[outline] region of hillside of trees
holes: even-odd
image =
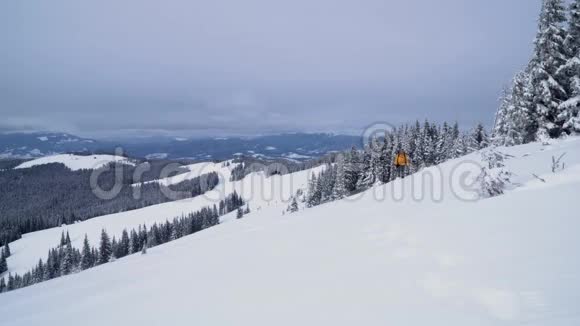
[[[417,121],[414,125],[404,125],[384,136],[374,138],[361,150],[354,148],[350,151],[333,155],[326,169],[311,178],[305,198],[306,206],[311,207],[327,202],[341,199],[350,195],[367,189],[378,183],[387,183],[396,178],[395,173],[394,159],[397,152],[402,149],[407,153],[411,161],[406,173],[413,173],[423,168],[439,164],[451,159],[462,156],[489,146],[490,140],[484,127],[480,124],[476,125],[470,132],[461,132],[457,123],[451,125],[445,122],[441,125],[427,121],[422,124]],[[294,199],[287,210],[291,212],[298,210]]]
[[[68,233],[63,232],[57,246],[49,249],[46,260],[40,259],[36,267],[22,275],[9,273],[6,278],[0,278],[0,293],[17,289],[59,277],[82,271],[99,265],[111,262],[131,254],[138,253],[146,254],[148,248],[154,247],[180,238],[219,224],[219,217],[239,209],[245,204],[242,198],[235,192],[219,202],[219,209],[215,204],[211,207],[205,207],[195,212],[168,220],[164,223],[152,225],[149,229],[146,225],[139,225],[138,229],[124,230],[119,238],[112,237],[103,229],[98,247],[92,247],[86,235],[81,250],[73,247]],[[9,247],[7,243],[0,251],[0,274],[6,271],[6,259],[10,254]],[[249,213],[249,207],[246,207],[245,213]]]
[[[22,234],[84,220],[97,216],[135,209],[165,202],[199,195],[216,186],[219,181],[217,173],[211,173],[171,186],[171,190],[180,192],[178,198],[168,198],[162,190],[163,186],[155,182],[143,183],[139,186],[140,195],[134,199],[133,177],[136,167],[123,165],[119,168],[122,172],[120,193],[113,198],[106,200],[96,196],[91,187],[90,178],[93,171],[87,170],[71,171],[62,164],[47,164],[25,169],[11,169],[0,172],[0,243],[6,243],[18,239]],[[115,182],[115,171],[104,168],[98,179],[98,185],[103,189],[110,190]],[[155,172],[149,171],[144,180],[152,179]]]

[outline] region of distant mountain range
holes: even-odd
[[[297,133],[252,137],[204,138],[182,138],[152,137],[145,139],[125,139],[121,141],[101,140],[80,137],[66,133],[42,132],[34,133],[12,133],[0,134],[0,158],[36,158],[49,155],[68,153],[112,153],[117,147],[121,147],[126,155],[139,158],[158,159],[173,159],[184,158],[196,160],[223,160],[238,156],[249,156],[257,158],[283,158],[301,161],[322,156],[329,152],[347,149],[354,145],[360,147],[361,141],[360,137],[347,135],[338,135],[318,133]]]

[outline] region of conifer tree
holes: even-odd
[[[507,119],[508,119],[507,114],[509,106],[512,105],[512,88],[506,86],[503,90],[499,100],[500,104],[497,110],[495,117],[494,125],[492,129],[492,141],[494,145],[501,146],[505,144],[507,131],[506,127]],[[535,138],[535,131],[533,131],[534,135]]]
[[[139,237],[137,233],[134,229],[131,230],[130,241],[130,254],[138,252],[142,246],[142,245],[139,240]]]
[[[423,129],[421,133],[421,138],[420,142],[421,144],[419,147],[423,149],[423,153],[421,153],[422,162],[420,162],[422,166],[430,166],[434,164],[435,160],[435,147],[432,146],[435,142],[433,139],[433,135],[431,125],[426,119],[423,125]],[[396,152],[403,148],[401,144],[398,143]]]
[[[394,140],[394,136],[391,134],[386,134],[383,145],[381,149],[380,158],[380,181],[384,183],[391,181],[392,175],[393,165],[392,165],[394,158],[394,146],[393,148]],[[417,152],[420,150],[418,149],[415,151]]]
[[[345,184],[346,179],[345,174],[345,165],[343,159],[340,158],[337,163],[337,168],[335,186],[334,186],[332,198],[335,200],[339,200],[348,196],[348,190]]]
[[[121,239],[119,243],[119,246],[117,256],[119,258],[123,257],[129,254],[130,242],[129,235],[126,229],[124,229],[122,233]]]
[[[371,161],[372,157],[371,152],[372,150],[370,146],[366,146],[362,154],[362,161],[360,164],[360,176],[357,182],[356,187],[358,189],[367,189],[373,185],[375,181],[375,177],[373,169],[371,165]]]
[[[87,235],[85,234],[82,251],[80,267],[82,271],[92,267],[94,264],[94,259],[92,253]]]
[[[538,122],[538,129],[536,133],[536,139],[542,139],[548,137],[554,138],[560,136],[564,122],[561,117],[561,109],[560,105],[567,97],[566,91],[562,84],[566,81],[558,73],[559,69],[565,64],[567,58],[564,43],[566,36],[563,24],[566,20],[565,11],[562,0],[544,0],[539,21],[538,32],[535,41],[534,55],[530,65],[530,70],[532,79],[533,99],[535,106],[535,115]]]
[[[320,204],[320,193],[317,191],[319,190],[318,185],[318,179],[314,173],[313,173],[309,181],[308,188],[307,200],[306,202],[308,207],[312,207],[317,205]]]
[[[3,249],[2,255],[3,254],[5,258],[7,258],[11,256],[11,252],[8,241],[7,241]]]
[[[13,275],[9,272],[8,277],[7,285],[6,287],[6,291],[11,291],[15,289],[15,280]]]
[[[377,138],[378,137],[373,137],[370,144],[370,149],[371,153],[370,164],[371,175],[372,173],[373,184],[377,182],[382,181],[383,168],[381,163],[382,145]]]
[[[4,277],[3,277],[1,278],[0,279],[0,293],[5,292],[6,290],[6,283]]]
[[[470,150],[473,151],[479,150],[488,146],[489,142],[487,134],[484,127],[481,123],[478,123],[474,129],[473,130],[470,136]]]
[[[572,58],[580,54],[580,0],[572,0],[572,1],[569,7],[569,13],[568,28],[565,43],[565,45],[569,58]]]
[[[65,246],[66,244],[66,240],[64,230],[63,230],[61,234],[60,245],[61,246]]]
[[[6,258],[3,254],[1,255],[0,256],[0,274],[1,274],[7,271],[8,269]]]
[[[511,97],[511,102],[506,111],[505,134],[505,139],[504,144],[509,146],[521,144],[533,141],[536,136],[534,131],[538,128],[531,109],[533,106],[533,95],[530,75],[526,71],[522,71],[514,77]]]
[[[61,262],[60,271],[61,275],[66,275],[70,274],[73,270],[74,263],[73,260],[73,251],[72,246],[70,242],[68,242],[64,250],[64,254],[62,259]]]
[[[359,179],[361,172],[360,166],[361,160],[359,157],[359,154],[355,147],[353,146],[349,154],[345,156],[344,167],[344,184],[348,192],[352,192],[356,190],[357,183]]]
[[[103,229],[101,233],[101,237],[99,249],[99,255],[97,263],[99,264],[103,264],[109,262],[112,252],[112,245],[109,237],[105,230]]]
[[[290,205],[288,209],[289,212],[292,213],[297,212],[298,210],[298,204],[296,198],[297,197],[292,197],[292,200]]]
[[[325,170],[320,173],[317,183],[320,187],[321,202],[326,202],[332,200],[332,192],[334,187],[335,179],[334,173],[334,169],[331,165],[327,165]]]
[[[39,259],[34,275],[34,283],[38,283],[43,281],[44,279],[44,274],[45,266],[42,259]]]
[[[567,100],[561,103],[559,107],[560,110],[558,118],[564,122],[563,129],[566,133],[580,133],[580,0],[573,0],[570,6],[569,22],[565,44],[567,52],[567,62],[559,71],[559,77],[564,78],[564,86],[568,95]]]

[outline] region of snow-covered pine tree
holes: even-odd
[[[0,279],[0,293],[5,292],[6,290],[6,283],[4,277],[3,277],[1,278]]]
[[[147,234],[147,243],[149,248],[151,248],[156,246],[159,244],[158,237],[158,230],[157,225],[155,222]]]
[[[319,181],[320,177],[320,175],[318,175],[318,177],[313,174],[309,182],[309,185],[307,201],[307,206],[310,207],[316,206],[320,204],[322,196],[321,191],[321,182]]]
[[[85,270],[92,267],[94,264],[94,258],[93,258],[91,249],[87,235],[85,234],[81,256],[81,260],[80,267],[81,270]]]
[[[48,280],[54,278],[57,274],[58,269],[57,268],[57,263],[55,259],[54,249],[50,249],[52,250],[49,250],[48,257],[45,266],[45,271],[44,280]]]
[[[420,147],[423,151],[421,155],[421,161],[416,162],[415,164],[420,167],[430,166],[434,164],[435,160],[435,145],[434,147],[435,142],[433,130],[430,123],[425,119],[422,130],[421,134]]]
[[[562,0],[544,0],[540,16],[537,37],[536,35],[534,54],[529,67],[532,79],[534,108],[538,123],[537,139],[548,137],[556,138],[561,135],[564,122],[561,117],[560,104],[566,100],[567,95],[564,85],[566,81],[558,73],[559,69],[566,63],[567,57],[564,45],[566,34],[563,25],[566,20],[565,10]]]
[[[318,174],[315,193],[316,195],[316,199],[318,203],[316,204],[320,204],[324,202],[323,200],[323,196],[324,180],[325,175],[324,171],[323,171]]]
[[[68,231],[67,229],[65,240],[65,245],[68,244],[72,243],[71,242],[70,236]]]
[[[10,247],[8,241],[7,241],[3,249],[2,255],[3,254],[5,258],[7,258],[11,256],[11,252]]]
[[[45,266],[42,259],[39,259],[39,261],[35,270],[34,269],[33,281],[34,283],[38,283],[43,281],[44,272]]]
[[[66,245],[66,240],[64,231],[62,231],[61,236],[60,242],[60,246],[62,246]]]
[[[15,289],[15,282],[14,277],[9,271],[7,284],[6,289],[6,291],[11,291]]]
[[[320,186],[320,190],[321,202],[332,201],[332,193],[334,185],[335,180],[333,167],[331,165],[327,165],[325,170],[320,173],[318,180],[318,185]]]
[[[308,181],[308,187],[306,199],[306,203],[307,207],[312,207],[317,205],[316,196],[316,191],[317,179],[315,173],[312,173],[310,178]]]
[[[408,152],[407,152],[410,157],[414,159],[417,155],[417,152],[418,140],[420,136],[420,131],[421,133],[419,121],[417,120],[414,125],[409,128],[409,136],[408,134],[409,141],[408,139],[409,147]]]
[[[372,174],[373,178],[373,183],[376,183],[382,180],[383,168],[382,170],[381,157],[382,145],[376,137],[373,137],[370,144],[371,157],[370,158],[370,170]]]
[[[517,145],[533,141],[536,137],[536,132],[538,128],[536,120],[533,115],[533,95],[530,75],[525,71],[521,71],[514,77],[511,96],[511,102],[506,111],[505,132],[504,141],[503,145],[510,146]]]
[[[489,144],[488,136],[484,126],[480,123],[478,123],[474,129],[472,131],[470,135],[470,139],[469,145],[470,151],[475,151],[479,150],[488,146]]]
[[[99,249],[99,255],[97,263],[99,264],[103,264],[109,262],[112,252],[112,247],[110,239],[106,231],[103,229],[101,233],[101,237]]]
[[[121,239],[118,246],[117,258],[120,258],[125,256],[129,254],[130,242],[129,235],[126,229],[124,229],[122,233]]]
[[[408,154],[410,153],[411,142],[410,137],[410,131],[409,127],[406,123],[405,125],[401,127],[400,136],[400,141],[402,149]]]
[[[237,219],[241,219],[244,215],[243,210],[241,207],[237,209],[236,216]]]
[[[503,194],[505,189],[509,185],[512,173],[508,171],[504,170],[504,166],[503,162],[504,158],[504,154],[497,152],[493,147],[481,152],[483,162],[487,163],[487,166],[482,167],[479,175],[476,180],[479,185],[478,191],[480,199],[488,198]]]
[[[384,144],[381,149],[380,158],[380,164],[381,176],[380,181],[386,183],[390,181],[393,176],[393,172],[394,148],[395,141],[394,136],[391,132],[385,136]]]
[[[559,107],[559,120],[564,121],[563,126],[563,130],[567,133],[580,133],[580,0],[573,0],[570,6],[570,12],[568,24],[567,36],[565,41],[565,45],[567,52],[567,60],[566,64],[562,66],[558,72],[559,77],[564,79],[564,86],[568,95],[567,100],[561,103]]]
[[[349,154],[345,156],[344,167],[344,182],[346,189],[350,192],[355,192],[356,188],[361,173],[360,166],[361,159],[359,158],[359,154],[355,147],[353,146]]]
[[[337,164],[336,179],[334,187],[332,196],[333,200],[339,200],[348,196],[348,190],[345,184],[346,177],[345,176],[345,163],[342,157],[339,157],[339,159],[336,164]]]
[[[569,13],[568,26],[566,38],[564,43],[567,51],[570,58],[576,56],[580,53],[580,0],[572,0],[569,7]]]
[[[370,146],[366,146],[362,154],[362,161],[360,164],[360,176],[358,180],[356,185],[356,189],[360,189],[362,190],[370,188],[374,184],[375,180],[375,176],[373,172],[374,172],[371,166],[371,161],[372,151]]]
[[[64,252],[64,254],[61,261],[60,271],[61,275],[66,275],[70,274],[73,270],[74,266],[74,255],[72,246],[70,242],[65,245]]]
[[[507,114],[509,106],[512,105],[512,87],[505,86],[499,99],[499,106],[496,113],[495,118],[494,125],[492,129],[492,134],[491,139],[492,143],[498,146],[503,146],[506,140],[505,138],[507,133],[506,124],[508,119]]]
[[[0,256],[0,274],[1,274],[7,271],[8,269],[6,258],[3,254],[1,255]]]
[[[288,208],[288,211],[291,213],[297,212],[298,210],[298,204],[296,198],[297,197],[292,197],[292,199],[291,203]]]
[[[136,229],[132,229],[130,233],[130,254],[138,252],[142,246],[141,242],[140,244],[138,233],[134,230]]]
[[[111,243],[111,254],[112,256],[116,256],[119,248],[118,243],[115,236],[113,236]]]

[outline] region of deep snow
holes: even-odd
[[[506,169],[516,174],[512,180],[519,185],[503,196],[472,202],[472,192],[458,189],[449,179],[470,180],[460,172],[477,170],[479,155],[475,154],[426,170],[421,174],[440,172],[441,179],[431,182],[442,196],[418,200],[418,177],[379,186],[358,196],[281,216],[280,208],[256,209],[241,220],[235,220],[149,250],[146,255],[133,255],[90,270],[0,295],[0,317],[8,325],[97,325],[112,324],[143,325],[515,325],[580,325],[580,257],[579,216],[575,208],[580,188],[580,138],[571,138],[546,146],[532,144],[501,150],[512,156],[506,163]],[[566,169],[551,173],[551,158],[565,153]],[[376,196],[383,193],[388,195],[379,201]]]

